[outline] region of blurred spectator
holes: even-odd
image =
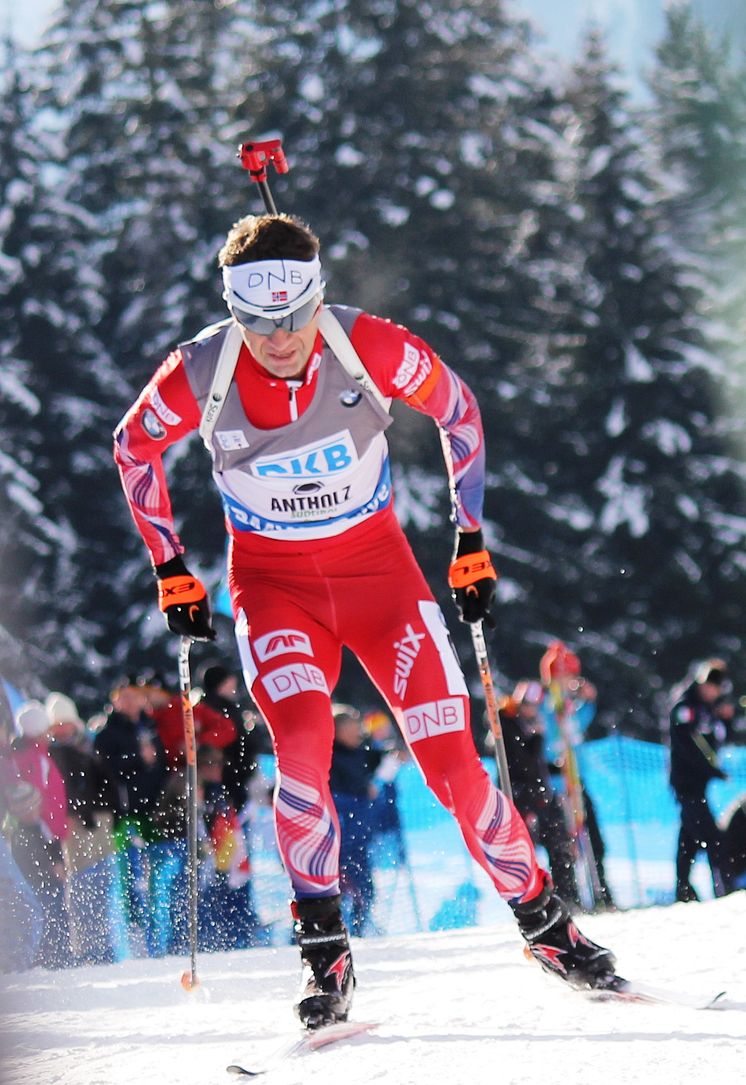
[[[17,865],[3,832],[10,831],[8,824],[10,817],[8,798],[18,783],[11,757],[11,743],[15,733],[10,708],[0,687],[0,828],[4,830],[0,834],[0,972],[20,971],[31,967],[36,957],[43,930],[44,914],[38,899]]]
[[[120,680],[112,690],[103,725],[94,738],[94,748],[116,788],[114,839],[119,858],[120,874],[124,885],[130,937],[135,940],[149,935],[151,914],[149,862],[145,846],[154,839],[152,815],[166,782],[167,766],[165,752],[152,718],[146,711],[148,704],[146,691],[130,677]]]
[[[44,705],[35,700],[30,700],[19,707],[16,716],[17,737],[12,742],[10,760],[17,781],[8,794],[8,808],[13,820],[10,839],[13,856],[24,877],[35,893],[44,913],[43,933],[34,963],[50,968],[63,968],[72,963],[68,914],[65,899],[65,869],[61,846],[68,836],[67,799],[64,783],[48,752],[48,735],[50,724]]]
[[[713,706],[715,715],[722,725],[722,730],[716,730],[718,745],[729,743],[737,744],[743,743],[746,736],[746,722],[743,707],[730,692],[718,697]]]
[[[92,741],[73,701],[62,692],[53,692],[46,699],[46,709],[51,723],[49,753],[64,782],[67,796],[67,817],[69,832],[63,844],[63,853],[68,879],[68,900],[73,951],[77,963],[108,963],[115,960],[114,928],[117,876],[113,837],[114,811],[117,804],[117,793],[100,757],[94,753]]]
[[[554,790],[545,751],[545,731],[540,709],[545,693],[539,681],[523,680],[516,684],[512,696],[504,698],[499,706],[500,716],[515,805],[523,817],[535,842],[546,849],[553,880],[559,894],[569,904],[580,904],[574,868],[573,844],[568,829],[562,799]]]
[[[149,847],[150,872],[151,928],[149,950],[152,955],[183,952],[188,940],[186,882],[187,861],[186,814],[185,745],[181,692],[169,688],[160,675],[149,673],[138,678],[138,684],[146,694],[148,711],[154,722],[165,750],[170,769],[155,816],[157,838]],[[214,696],[217,687],[221,687],[214,704],[210,704],[204,695],[192,706],[199,763],[206,756],[219,759],[223,771],[223,751],[233,753],[231,765],[237,775],[230,777],[233,782],[244,778],[235,759],[242,751],[239,736],[245,730],[240,707],[226,695],[237,690],[225,668],[213,668],[215,681],[209,688]],[[229,948],[226,927],[231,915],[238,913],[239,905],[234,902],[233,910],[229,907],[219,913],[215,903],[213,919],[207,927],[202,921],[202,948]],[[203,885],[201,911],[206,911],[205,895],[219,894],[223,877],[223,872],[209,879],[209,888]],[[247,851],[242,826],[236,821],[241,846]],[[243,805],[246,793],[237,785],[236,792]],[[207,830],[201,822],[202,837],[207,839]],[[207,867],[203,864],[202,877],[204,883]]]
[[[675,701],[670,714],[670,782],[680,807],[680,824],[676,860],[676,901],[696,901],[698,897],[690,882],[691,867],[700,848],[705,851],[710,867],[714,896],[723,896],[729,889],[729,872],[724,839],[707,802],[706,789],[711,780],[728,778],[717,763],[717,751],[727,735],[727,727],[716,711],[716,704],[730,691],[726,663],[720,659],[709,659],[697,667],[693,678]]]
[[[731,723],[730,740],[733,743],[739,745],[746,745],[746,696],[741,696],[736,699],[732,698],[734,702],[734,715]]]
[[[198,779],[199,811],[205,832],[208,849],[200,899],[199,927],[201,948],[211,951],[245,948],[266,940],[258,922],[252,901],[249,859],[244,832],[236,809],[223,782],[224,766],[224,752],[216,747],[205,746],[198,750]]]
[[[372,808],[373,836],[370,854],[372,866],[376,868],[388,867],[394,869],[394,881],[389,890],[389,916],[393,907],[400,873],[405,875],[413,917],[417,931],[422,930],[422,921],[413,872],[409,857],[405,833],[400,814],[397,780],[400,769],[411,757],[399,730],[384,711],[372,711],[363,716],[363,732],[367,737],[371,748],[382,755],[373,779],[374,794]]]
[[[103,760],[109,775],[114,782],[117,794],[116,812],[118,819],[140,819],[145,823],[159,796],[165,780],[166,770],[165,752],[153,720],[147,711],[149,697],[133,678],[124,678],[112,689],[104,723],[94,738],[94,749]]]
[[[613,907],[614,903],[607,880],[604,862],[605,846],[592,800],[582,781],[579,771],[577,752],[596,714],[597,691],[595,686],[582,675],[580,659],[559,640],[549,645],[540,662],[540,677],[546,692],[541,705],[541,714],[545,729],[545,744],[552,785],[556,793],[562,796],[576,852],[590,865],[589,875],[595,906]]]
[[[151,924],[148,947],[150,955],[159,957],[167,954],[182,955],[189,951],[189,908],[187,874],[188,867],[186,767],[169,770],[160,798],[151,813],[154,840],[149,846]]]
[[[232,722],[235,729],[233,741],[223,747],[223,783],[230,799],[237,811],[243,810],[249,795],[249,784],[257,766],[257,756],[261,753],[272,753],[271,740],[257,713],[243,710],[239,700],[239,679],[236,673],[221,665],[211,665],[205,669],[202,680],[203,696],[197,707],[207,709]]]
[[[198,944],[202,951],[226,950],[267,943],[267,930],[259,924],[253,906],[250,879],[250,867],[245,835],[238,815],[222,782],[224,750],[201,744],[198,748],[197,827],[199,851]],[[185,953],[188,948],[189,926],[186,770],[182,768],[169,773],[161,801],[154,812],[154,824],[159,840],[148,848],[156,871],[153,893],[156,933],[153,939],[153,955]]]
[[[381,755],[373,780],[374,791],[371,815],[373,823],[373,842],[376,865],[393,865],[398,862],[407,863],[406,844],[399,812],[396,778],[401,766],[409,757],[397,729],[387,714],[381,711],[373,711],[365,714],[362,721],[362,732],[371,749]]]
[[[137,686],[143,690],[146,701],[146,711],[153,720],[165,753],[169,768],[177,769],[184,765],[185,757],[185,744],[183,714],[180,691],[169,688],[160,675],[150,673],[137,678]],[[236,740],[236,727],[231,719],[201,703],[193,705],[196,745],[206,745],[224,748]]]
[[[374,776],[383,756],[381,750],[374,750],[364,742],[361,713],[348,705],[334,705],[333,709],[335,730],[330,777],[330,786],[340,825],[340,872],[343,909],[349,912],[349,929],[351,934],[361,936],[366,932],[375,895],[371,858],[371,847],[373,836],[373,802],[376,796]]]

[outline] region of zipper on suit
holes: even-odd
[[[294,421],[298,419],[297,391],[302,385],[304,381],[287,381],[289,400],[289,406],[290,420]]]

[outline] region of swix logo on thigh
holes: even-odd
[[[323,671],[314,664],[296,663],[287,665],[271,672],[262,678],[262,682],[271,700],[277,702],[296,695],[307,692],[320,692],[328,695],[329,692]]]
[[[314,655],[309,636],[305,633],[292,629],[279,629],[256,638],[253,642],[253,647],[258,659],[263,662],[279,655],[295,652],[310,656]]]
[[[454,697],[413,706],[406,709],[403,714],[405,735],[412,744],[423,739],[447,733],[466,730],[466,719],[463,699]]]
[[[394,669],[394,692],[403,700],[407,691],[408,680],[426,634],[418,634],[408,622],[404,635],[393,645],[396,651]]]

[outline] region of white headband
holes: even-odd
[[[320,260],[317,256],[310,261],[272,259],[223,267],[224,298],[230,308],[236,308],[259,316],[264,315],[282,317],[291,313],[310,300],[323,289]]]

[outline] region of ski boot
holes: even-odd
[[[299,1001],[294,1008],[303,1025],[312,1030],[346,1020],[350,1009],[355,981],[347,931],[343,923],[340,909],[341,897],[337,895],[332,897],[307,899],[292,903],[296,939],[300,948],[303,968]]]
[[[592,942],[579,931],[572,919],[569,908],[558,895],[553,892],[551,882],[547,880],[540,894],[530,902],[510,904],[527,945],[524,952],[538,961],[544,970],[557,976],[578,989],[602,989],[609,986],[614,974],[615,958],[611,951]]]

